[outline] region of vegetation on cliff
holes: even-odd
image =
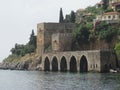
[[[10,55],[6,58],[2,61],[4,62],[14,62],[12,61],[16,62],[19,61],[21,57],[26,56],[24,55],[29,54],[35,52],[36,48],[36,37],[34,33],[34,30],[32,30],[32,32],[30,36],[29,41],[26,45],[20,44],[15,44],[15,47],[10,50],[11,51],[11,55]]]
[[[114,48],[116,52],[119,59],[120,59],[120,42],[118,43],[116,43],[115,48]]]
[[[81,45],[88,45],[92,42],[99,41],[97,40],[102,41],[106,41],[104,42],[109,44],[111,43],[113,44],[113,48],[109,47],[109,49],[114,49],[116,45],[116,43],[117,42],[120,42],[119,38],[118,38],[120,34],[119,31],[120,33],[120,28],[119,23],[108,23],[104,21],[100,21],[96,23],[93,23],[93,22],[96,17],[96,15],[99,15],[105,13],[103,12],[107,12],[114,11],[108,7],[108,0],[103,0],[104,4],[103,3],[103,7],[100,7],[96,8],[96,6],[88,6],[87,8],[78,10],[76,11],[75,15],[76,21],[75,19],[76,26],[73,32],[73,34],[75,38],[74,42],[73,40],[72,50],[76,50],[77,49],[78,51],[80,46],[81,48]],[[112,41],[116,41],[116,42],[112,42]],[[115,39],[117,40],[112,40]],[[115,50],[117,50],[116,48]]]
[[[88,43],[93,41],[96,40],[105,40],[107,44],[108,43],[111,42],[111,41],[113,38],[114,37],[117,35],[119,35],[120,29],[119,30],[120,26],[117,24],[113,24],[115,25],[108,24],[104,22],[98,22],[100,23],[95,26],[94,27],[92,23],[90,23],[77,25],[73,32],[73,34],[77,43],[80,45],[83,44],[88,44]]]

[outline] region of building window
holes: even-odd
[[[115,15],[113,15],[113,19],[115,19]]]
[[[97,65],[96,63],[96,67],[97,69]]]
[[[108,16],[109,20],[111,17],[112,16]]]

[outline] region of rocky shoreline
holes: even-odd
[[[41,62],[38,60],[33,60],[35,61],[29,60],[25,61],[15,62],[6,62],[0,63],[0,69],[7,70],[7,69],[10,70],[41,70]]]

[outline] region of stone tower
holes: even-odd
[[[52,35],[54,34],[61,33],[65,33],[63,34],[68,33],[72,33],[73,30],[75,26],[75,24],[71,23],[41,23],[37,25],[37,50],[36,50],[38,55],[40,56],[44,55],[42,54],[45,53],[49,48],[50,50],[48,51],[52,50]]]
[[[61,51],[59,52],[64,51],[70,51],[71,50],[73,38],[74,38],[72,33],[56,33],[58,34],[53,34],[52,37],[52,51],[58,52]]]

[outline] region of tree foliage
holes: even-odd
[[[70,17],[70,21],[71,23],[75,23],[75,20],[76,16],[74,11],[71,11]]]
[[[97,8],[94,6],[89,6],[86,8],[86,12],[89,13],[93,13],[94,15],[99,14],[101,14],[103,12],[102,8]]]
[[[86,25],[82,24],[80,26],[76,27],[74,31],[73,30],[73,35],[74,35],[76,39],[79,44],[84,43],[85,44],[89,42],[89,32],[90,34],[88,27],[87,29]]]
[[[98,34],[98,38],[101,39],[103,39],[107,41],[108,42],[110,42],[112,40],[113,36],[115,36],[117,34],[118,28],[117,30],[116,26],[109,24],[105,22],[99,22],[96,27],[96,33]]]
[[[89,6],[83,11],[79,11],[79,9],[76,13],[76,22],[78,23],[89,22],[93,22],[93,19],[97,18],[96,17],[96,15],[101,14],[103,13],[103,9],[101,8],[97,8],[94,6]]]
[[[107,9],[109,4],[109,0],[102,0],[103,2],[103,10],[106,10]]]
[[[30,39],[28,44],[31,45],[33,45],[36,49],[36,37],[34,33],[34,30],[32,30],[32,32],[30,36]]]
[[[32,30],[32,33],[31,33],[29,42],[25,45],[21,44],[17,44],[16,42],[15,47],[10,50],[13,55],[24,56],[25,54],[34,52],[36,48],[36,36],[34,34],[34,30]]]
[[[64,20],[64,22],[69,23],[75,23],[76,19],[76,15],[74,11],[70,11],[72,12],[68,15],[67,14]]]
[[[62,8],[60,8],[60,12],[59,19],[59,23],[63,23],[64,21],[63,13]]]
[[[117,42],[114,49],[116,53],[119,60],[120,60],[120,41],[118,44]]]

